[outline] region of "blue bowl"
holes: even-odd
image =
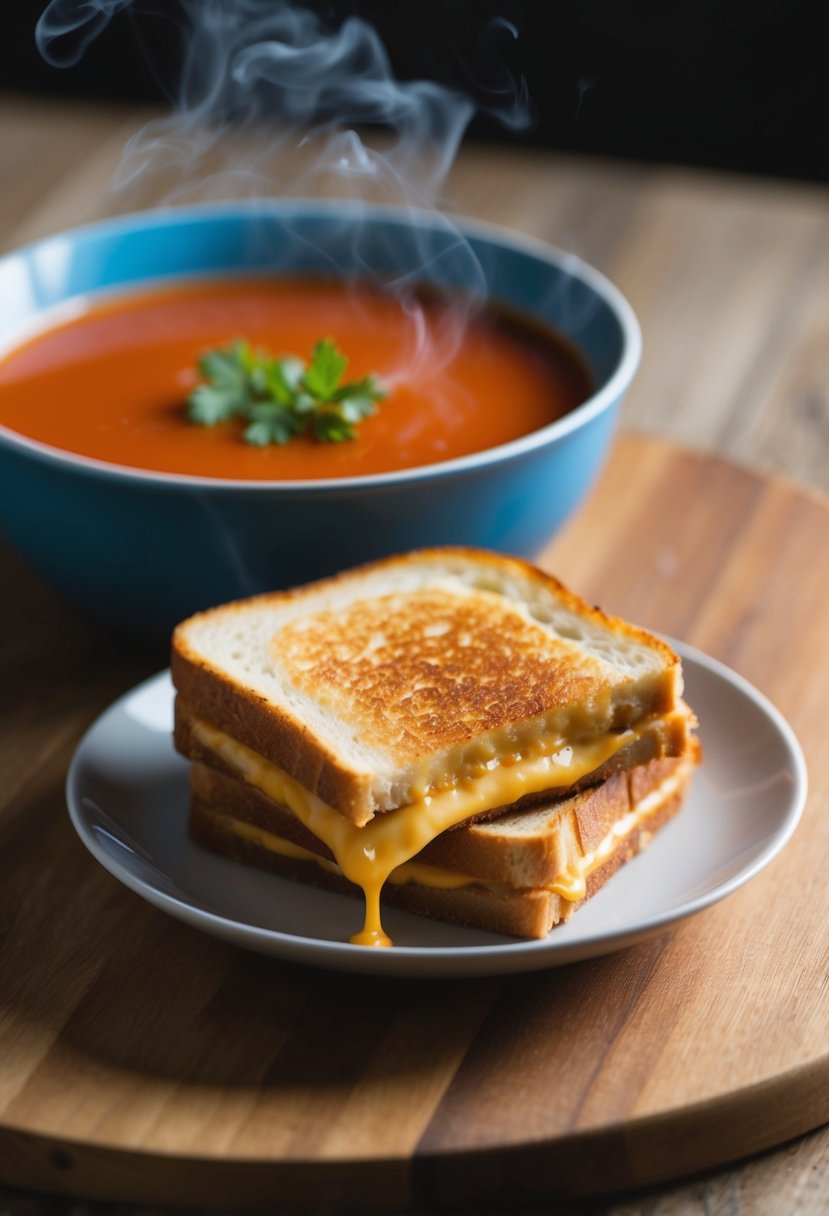
[[[0,258],[0,343],[3,349],[43,322],[44,311],[71,300],[153,282],[233,271],[298,273],[336,269],[338,273],[397,275],[427,263],[430,273],[417,276],[464,289],[484,283],[490,295],[545,320],[574,341],[590,367],[597,390],[585,403],[550,425],[507,444],[446,462],[391,473],[323,481],[243,482],[145,472],[84,458],[32,441],[0,426],[0,527],[45,579],[92,614],[120,628],[158,638],[192,611],[229,599],[303,582],[391,552],[444,543],[482,546],[532,558],[586,495],[606,455],[621,400],[636,370],[640,352],[640,329],[626,300],[602,275],[572,255],[490,226],[460,221],[466,247],[443,219],[388,209],[295,200],[224,205],[139,214],[59,234]],[[352,240],[358,218],[360,240]]]

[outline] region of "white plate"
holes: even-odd
[[[774,707],[744,679],[700,652],[675,644],[683,657],[687,698],[700,719],[704,759],[683,812],[566,924],[541,941],[520,941],[431,921],[388,908],[383,921],[396,944],[393,949],[379,950],[350,945],[347,937],[359,927],[361,911],[356,900],[310,888],[215,856],[189,841],[186,830],[188,792],[185,761],[173,751],[171,740],[173,690],[167,673],[160,673],[117,701],[91,727],[76,752],[67,778],[67,799],[73,823],[85,846],[114,876],[151,903],[201,930],[241,946],[297,962],[339,970],[384,975],[453,976],[516,972],[545,968],[618,950],[657,933],[734,892],[772,860],[793,833],[806,799],[806,769],[795,734]]]

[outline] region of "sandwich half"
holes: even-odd
[[[384,560],[299,589],[233,603],[194,616],[175,629],[171,667],[177,692],[175,738],[178,749],[193,761],[190,830],[195,839],[226,854],[325,885],[346,885],[365,894],[365,923],[351,940],[370,945],[389,944],[381,925],[380,896],[427,914],[521,936],[542,936],[593,891],[678,808],[698,758],[692,713],[683,701],[680,659],[664,642],[581,601],[550,576],[524,562],[479,550],[428,549]]]

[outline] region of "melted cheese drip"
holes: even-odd
[[[572,861],[565,871],[555,877],[544,889],[570,902],[582,901],[587,895],[587,878],[611,857],[619,845],[683,786],[690,764],[684,764],[666,778],[615,824],[595,849]],[[407,861],[392,871],[387,880],[397,885],[413,883],[426,888],[457,889],[473,886],[500,893],[512,890],[520,894],[521,888],[511,888],[505,883],[484,880],[443,868],[415,861]],[[209,817],[240,838],[250,841],[270,852],[305,862],[312,862],[331,873],[342,874],[342,870],[334,862],[262,828],[214,811],[207,811]]]
[[[263,828],[215,811],[202,808],[201,813],[242,839],[247,840],[269,851],[294,860],[314,863],[330,873],[343,874],[336,863]],[[396,868],[386,880],[396,885],[411,883],[431,888],[457,889],[473,885],[483,886],[496,892],[509,889],[506,884],[481,880],[447,869],[415,861],[408,861]]]
[[[576,745],[570,745],[553,754],[500,765],[483,774],[389,812],[378,814],[366,826],[358,827],[272,763],[206,721],[195,717],[191,724],[196,739],[219,756],[248,782],[274,801],[288,807],[306,827],[329,848],[343,874],[364,891],[366,911],[363,929],[351,938],[352,943],[374,946],[392,945],[381,925],[380,892],[391,873],[443,832],[472,817],[501,806],[509,806],[524,796],[568,786],[594,770],[638,736],[634,729]]]

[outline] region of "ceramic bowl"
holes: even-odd
[[[464,289],[472,263],[492,296],[547,321],[570,338],[590,367],[596,389],[588,401],[548,426],[502,446],[424,467],[383,474],[323,481],[243,482],[146,472],[84,458],[32,441],[0,426],[0,528],[47,581],[95,616],[125,630],[161,638],[177,620],[200,608],[237,597],[296,584],[393,552],[442,543],[482,546],[531,557],[538,553],[588,492],[608,450],[619,406],[637,366],[640,350],[639,328],[628,302],[602,275],[573,255],[493,226],[460,222],[467,245],[459,257],[457,233],[443,219],[386,209],[296,200],[223,205],[137,214],[55,235],[0,258],[0,351],[49,321],[49,311],[80,296],[88,299],[140,285],[230,272],[331,273],[389,276],[429,266],[419,277]],[[358,219],[360,240],[352,240]]]

